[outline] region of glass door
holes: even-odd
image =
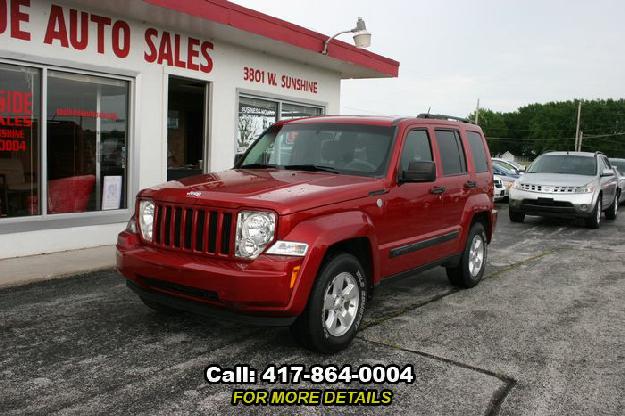
[[[207,124],[207,113],[208,83],[178,77],[170,76],[168,83],[167,139],[167,180],[175,180],[190,176],[202,174],[204,170],[204,161]]]

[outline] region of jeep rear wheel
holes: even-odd
[[[469,288],[477,285],[482,278],[484,273],[487,257],[487,242],[485,230],[483,224],[478,222],[472,226],[469,232],[465,249],[457,267],[447,267],[447,275],[450,281],[454,285]]]
[[[340,351],[349,345],[357,332],[362,318],[366,302],[366,280],[364,271],[357,258],[350,254],[341,253],[327,260],[322,267],[310,295],[307,308],[291,327],[291,331],[296,340],[307,348],[325,353]]]

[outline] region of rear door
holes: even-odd
[[[614,200],[616,195],[616,191],[618,184],[618,180],[616,174],[612,168],[607,158],[607,157],[600,155],[598,156],[599,172],[600,176],[604,170],[612,170],[614,173],[610,176],[600,177],[601,186],[603,191],[603,200],[602,198],[603,209],[607,209],[607,207],[611,206]]]
[[[438,150],[437,159],[437,164],[441,167],[442,175],[438,180],[437,185],[443,189],[441,196],[441,208],[438,213],[441,226],[439,231],[442,235],[455,236],[438,248],[446,255],[455,254],[458,244],[458,238],[461,233],[461,220],[465,205],[470,194],[476,190],[468,171],[466,152],[458,129],[445,128],[436,128],[434,134]]]
[[[466,131],[466,141],[469,146],[471,155],[470,160],[473,166],[471,170],[469,182],[464,185],[469,189],[471,194],[479,194],[483,193],[488,195],[492,200],[493,194],[493,177],[489,169],[489,164],[490,156],[487,149],[486,143],[481,133],[476,131]]]

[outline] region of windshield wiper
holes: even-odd
[[[287,165],[283,166],[284,169],[289,170],[298,170],[316,172],[321,172],[340,173],[340,171],[332,167],[328,166],[313,164],[297,164],[295,165]]]
[[[274,168],[277,166],[272,164],[254,163],[249,163],[251,164],[246,164],[239,167],[241,169],[257,169],[270,168]]]

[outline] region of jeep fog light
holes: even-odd
[[[239,213],[237,218],[236,247],[236,256],[244,258],[253,259],[259,255],[274,238],[275,228],[275,213],[263,212],[244,211]]]
[[[147,200],[141,200],[139,207],[139,226],[143,239],[147,241],[152,241],[153,227],[154,214],[155,208],[153,201]]]
[[[308,248],[308,244],[304,243],[288,241],[277,241],[267,250],[267,254],[281,255],[292,256],[305,256],[307,252]]]

